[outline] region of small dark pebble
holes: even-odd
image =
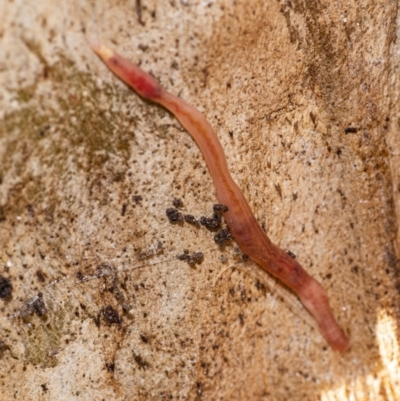
[[[145,52],[149,47],[148,45],[143,44],[139,44],[138,47],[141,51]]]
[[[182,215],[177,209],[173,208],[169,208],[166,210],[166,214],[171,224],[178,224],[183,222],[183,217]]]
[[[177,258],[179,260],[187,261],[190,260],[190,256],[189,255],[184,253],[185,254],[178,255]]]
[[[42,292],[41,294],[40,292],[37,297],[32,304],[33,309],[36,313],[37,315],[41,317],[47,314],[48,311],[42,298],[43,296]]]
[[[121,211],[121,216],[125,216],[127,208],[127,204],[124,203],[122,206]]]
[[[6,349],[9,349],[9,346],[7,345],[6,344],[3,340],[0,340],[0,359],[2,358]]]
[[[36,271],[36,274],[39,281],[43,283],[45,282],[46,275],[45,274],[42,270],[41,271],[40,269]]]
[[[27,212],[30,217],[35,217],[35,212],[33,206],[30,204],[29,203],[26,207]]]
[[[134,352],[133,356],[135,361],[139,366],[139,368],[145,369],[150,366],[148,362],[143,359],[139,354],[135,354]]]
[[[137,204],[139,204],[143,199],[141,195],[134,195],[133,197],[133,201]]]
[[[213,207],[214,212],[220,213],[224,213],[228,211],[229,210],[227,206],[226,205],[218,204],[214,204]]]
[[[223,246],[226,243],[232,240],[232,235],[227,227],[223,229],[219,230],[218,233],[214,236],[214,240],[219,246]]]
[[[181,199],[175,198],[172,202],[172,203],[175,208],[182,208],[183,206],[183,201]]]
[[[113,373],[115,370],[115,366],[114,362],[106,362],[106,365],[107,371]]]
[[[117,311],[110,305],[109,305],[101,309],[103,317],[106,323],[110,324],[115,324],[120,325],[122,321]]]
[[[201,226],[200,225],[199,221],[197,221],[195,217],[192,215],[186,214],[188,215],[184,215],[184,221],[188,223],[197,227]]]
[[[83,281],[84,277],[83,273],[81,271],[77,271],[76,274],[76,276],[79,281]]]
[[[359,130],[358,129],[357,127],[346,127],[344,131],[345,131],[346,134],[351,133],[355,133]]]
[[[295,259],[296,257],[296,255],[292,252],[289,250],[288,249],[286,253],[292,258]]]
[[[204,216],[203,215],[200,219],[200,223],[208,229],[211,230],[215,230],[220,227],[221,223],[221,215],[216,213],[214,213],[212,218],[208,218]]]
[[[0,298],[3,299],[7,299],[11,297],[13,287],[10,279],[7,278],[0,275]]]

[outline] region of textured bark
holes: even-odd
[[[396,40],[398,3],[394,1],[349,1],[346,5],[328,1],[142,1],[140,22],[135,2],[21,2],[0,1],[0,275],[12,281],[12,296],[0,301],[0,381],[3,400],[160,400],[167,399],[242,400],[337,400],[356,399],[389,400],[400,398],[399,304],[400,128],[400,44]],[[215,233],[186,224],[170,225],[165,213],[175,198],[183,199],[182,213],[211,216],[215,197],[208,171],[197,147],[172,116],[160,108],[141,100],[114,78],[89,49],[88,40],[99,38],[155,75],[170,90],[201,109],[219,134],[233,175],[272,241],[295,253],[305,268],[325,286],[337,318],[352,340],[352,349],[343,356],[331,350],[295,297],[243,257],[233,243],[220,249],[213,239]],[[192,267],[175,257],[185,251],[205,253],[203,262]]]

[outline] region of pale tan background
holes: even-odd
[[[0,1],[0,274],[11,279],[14,287],[10,301],[0,301],[0,387],[2,400],[400,400],[398,327],[399,305],[399,238],[397,232],[400,207],[399,69],[400,55],[396,1],[284,1],[260,0],[216,1],[142,0],[142,24],[138,20],[136,1]],[[336,316],[352,341],[352,350],[343,356],[330,350],[307,313],[290,293],[264,275],[250,262],[244,262],[233,245],[220,250],[207,230],[169,224],[164,213],[175,197],[182,199],[186,213],[210,215],[216,196],[200,151],[171,115],[160,108],[144,102],[115,79],[89,50],[88,40],[99,39],[149,70],[170,90],[201,109],[214,126],[225,149],[231,171],[273,241],[295,253],[301,262],[327,288]],[[49,313],[44,318],[34,314],[22,320],[21,310],[41,291]],[[173,258],[185,249],[204,252],[204,263],[194,268]],[[114,275],[76,284],[77,272],[88,277],[101,265],[114,267]],[[100,311],[110,304],[122,320],[120,324],[107,325]],[[357,127],[356,133],[345,133],[345,127]],[[132,306],[130,314],[122,310],[125,304]],[[137,204],[132,196],[141,195],[143,200]]]

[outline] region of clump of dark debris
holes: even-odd
[[[166,210],[166,214],[170,223],[175,224],[179,224],[183,222],[183,220],[184,220],[182,215],[177,209],[173,208],[169,208]]]
[[[232,235],[227,227],[223,229],[219,230],[217,233],[214,237],[214,241],[220,246],[222,246],[228,242],[230,242],[232,239]]]
[[[218,204],[214,204],[213,207],[214,212],[219,213],[224,213],[228,211],[229,210],[227,206],[226,205]]]
[[[189,254],[189,251],[185,249],[183,254],[177,256],[177,259],[185,261],[191,266],[193,266],[202,262],[204,258],[204,254],[201,252],[195,252],[191,254]]]
[[[211,231],[216,231],[221,225],[221,215],[229,210],[226,205],[218,204],[213,204],[213,210],[214,212],[212,217],[201,216],[198,221],[193,215],[189,214],[182,215],[182,214],[177,208],[183,208],[183,203],[181,199],[176,199],[176,197],[173,201],[174,208],[169,208],[166,210],[166,214],[170,223],[175,224],[180,224],[184,221],[199,228],[200,224],[204,226]]]
[[[221,225],[221,214],[222,214],[228,211],[228,207],[226,205],[218,204],[214,204],[213,206],[213,210],[214,212],[212,217],[211,218],[203,216],[200,219],[200,223],[204,226],[211,231],[214,231],[218,229]]]
[[[210,218],[204,216],[200,217],[200,224],[204,226],[211,231],[215,231],[217,229],[221,226],[221,215],[217,213],[214,213],[212,217]]]

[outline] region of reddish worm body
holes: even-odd
[[[243,252],[264,269],[278,278],[296,293],[303,304],[315,318],[323,335],[333,349],[344,352],[349,348],[349,340],[343,332],[336,321],[329,304],[328,297],[323,287],[302,268],[300,264],[280,248],[273,244],[258,223],[240,189],[230,175],[222,146],[216,134],[207,120],[198,110],[181,99],[165,90],[153,77],[111,50],[102,45],[97,45],[92,48],[112,72],[141,96],[165,107],[175,116],[196,142],[202,153],[211,175],[219,203],[227,206],[229,210],[224,213],[224,217],[235,240]]]

